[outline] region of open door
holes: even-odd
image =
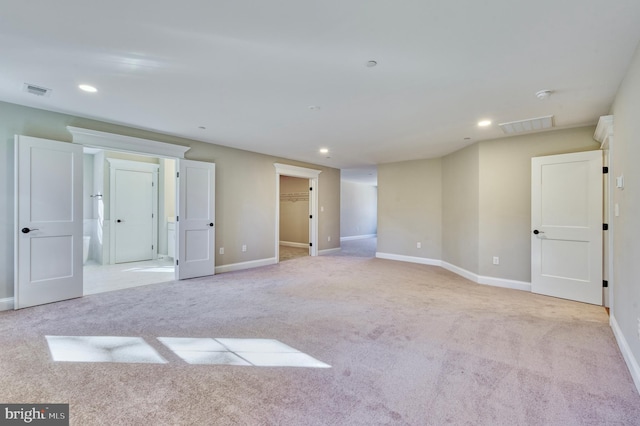
[[[532,292],[599,305],[602,304],[602,214],[603,205],[602,150],[533,158],[532,163]]]
[[[178,186],[178,215],[176,223],[178,234],[176,268],[178,279],[184,279],[215,274],[215,164],[188,160],[179,159]]]
[[[14,308],[18,309],[83,296],[82,246],[83,203],[82,198],[83,170],[82,146],[67,143],[16,135],[15,140],[15,204],[16,208]]]

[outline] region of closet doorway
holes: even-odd
[[[280,224],[279,234],[280,238],[279,246],[279,261],[284,261],[299,257],[308,256],[310,253],[310,234],[309,191],[309,179],[287,176],[280,176],[280,214],[279,218]]]

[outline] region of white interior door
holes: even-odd
[[[532,158],[532,292],[599,305],[602,305],[602,181],[602,152],[598,150],[584,152]]]
[[[83,155],[82,146],[66,143],[24,136],[15,136],[16,173],[15,205],[16,209],[15,257],[16,266],[14,288],[14,308],[18,309],[83,296],[82,248],[83,203],[82,196],[83,170]]]
[[[124,162],[112,163],[111,174],[111,214],[110,212],[113,233],[112,240],[112,263],[120,263],[150,260],[156,257],[157,221],[157,164],[137,163],[125,168]]]
[[[178,217],[176,223],[178,235],[178,253],[176,261],[177,277],[181,279],[212,275],[215,273],[215,164],[181,159],[179,163],[178,188]]]

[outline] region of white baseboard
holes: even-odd
[[[274,256],[273,258],[269,258],[237,263],[226,265],[216,266],[215,269],[216,274],[221,273],[236,271],[258,267],[276,264],[277,260]]]
[[[441,266],[442,262],[440,260],[434,259],[417,257],[401,255],[380,252],[376,252],[375,256],[378,258],[392,260],[414,263],[436,266]]]
[[[340,237],[340,241],[346,241],[355,240],[372,238],[377,237],[377,234],[367,234],[363,235],[351,236],[344,237]]]
[[[447,262],[437,259],[424,258],[408,256],[377,252],[375,257],[379,258],[437,266],[441,267],[457,274],[469,280],[479,284],[526,291],[531,291],[531,284],[527,282],[493,277],[481,276]]]
[[[335,248],[320,250],[318,251],[318,255],[325,255],[340,252],[341,250],[341,248],[337,247],[339,248]]]
[[[13,297],[9,298],[6,298],[0,299],[0,311],[11,310],[15,309],[14,308],[14,298]]]
[[[294,247],[304,248],[308,248],[310,243],[287,242],[289,241],[280,241],[279,244],[283,246]]]
[[[610,320],[610,324],[617,342],[631,375],[638,392],[640,393],[640,364],[635,358],[624,335],[617,322],[612,312],[611,311]]]

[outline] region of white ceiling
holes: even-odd
[[[420,0],[249,0],[135,0],[88,1],[84,0],[0,0],[0,100],[199,140],[354,171],[368,176],[376,164],[443,155],[480,140],[504,136],[496,124],[553,114],[556,128],[595,124],[599,116],[607,114],[640,37],[640,0],[538,0],[534,1]],[[38,97],[21,90],[25,82],[53,89],[50,97]],[[543,88],[555,91],[549,100],[539,101],[534,94]],[[92,95],[76,89],[81,82],[96,86],[99,91]],[[478,128],[479,119],[492,119],[493,126]],[[378,61],[376,68],[365,67],[368,60]],[[328,155],[318,154],[322,146],[331,149]]]

